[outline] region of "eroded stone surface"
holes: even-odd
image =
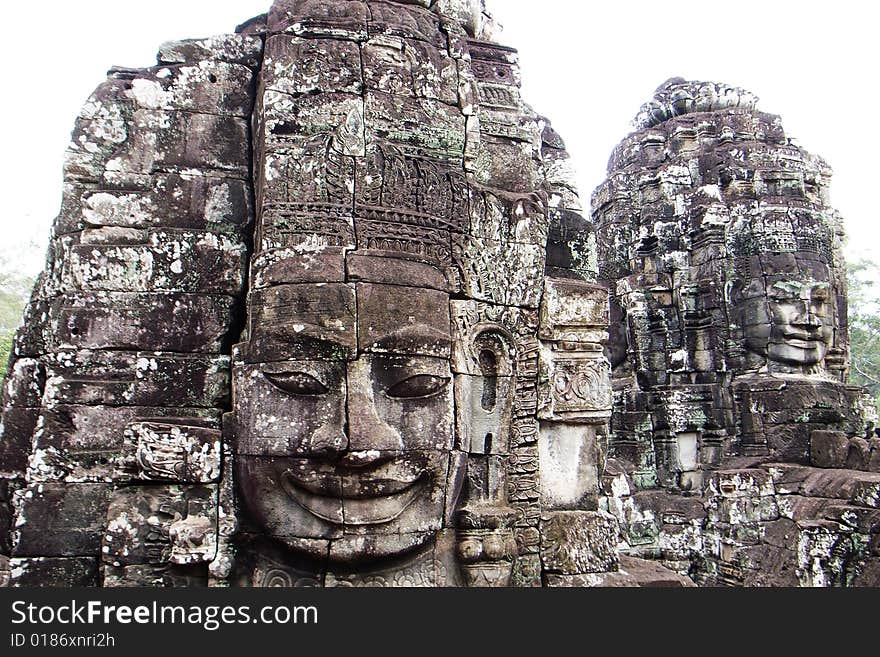
[[[874,561],[867,548],[875,530],[848,520],[876,509],[870,476],[873,444],[865,439],[877,420],[862,401],[864,391],[846,385],[848,334],[842,221],[827,201],[831,172],[822,159],[806,152],[785,135],[780,118],[757,110],[755,95],[725,85],[672,79],[662,85],[636,119],[636,130],[612,154],[608,180],[593,193],[593,212],[600,244],[600,279],[612,288],[611,330],[606,352],[612,364],[615,395],[609,449],[614,465],[603,478],[604,503],[621,522],[627,552],[660,558],[664,564],[703,583],[755,586],[850,585]]]
[[[105,585],[533,586],[542,584],[542,512],[595,510],[602,453],[597,444],[610,414],[609,368],[600,348],[608,323],[607,294],[596,284],[596,239],[582,213],[563,141],[522,101],[516,52],[493,41],[495,26],[482,2],[277,1],[267,15],[244,24],[237,35],[169,42],[160,46],[157,67],[112,70],[78,116],[65,167],[65,193],[47,264],[27,313],[4,398],[0,507],[1,553],[28,560],[11,579],[62,581],[74,561],[34,569],[41,558],[100,558],[100,581]]]
[[[545,516],[542,520],[541,532],[542,536],[541,555],[544,571],[561,575],[577,575],[612,572],[619,568],[619,556],[617,550],[617,541],[618,529],[617,522],[611,515],[601,512],[557,512]]]
[[[840,220],[827,205],[828,167],[786,139],[778,117],[759,113],[751,93],[718,84],[669,80],[639,114],[636,132],[614,152],[608,181],[594,194],[593,223],[584,214],[563,140],[521,97],[517,52],[494,41],[496,27],[483,3],[467,0],[280,0],[233,35],[164,43],[152,69],[113,69],[79,113],[67,155],[62,207],[3,389],[0,429],[0,586],[499,586],[877,585],[880,454],[862,391],[846,386],[847,335]]]
[[[244,493],[247,533],[272,536],[288,549],[284,557],[258,549],[278,565],[278,582],[310,581],[305,572],[329,585],[503,585],[540,582],[540,516],[537,454],[511,451],[538,437],[541,338],[538,315],[544,293],[552,207],[577,206],[573,189],[556,168],[552,178],[543,163],[547,124],[521,102],[515,52],[488,40],[488,20],[478,3],[335,2],[331,10],[315,3],[277,2],[270,13],[255,144],[257,219],[249,329],[233,367],[233,426],[238,480]],[[547,332],[562,324],[572,335],[548,337],[572,359],[592,358],[597,368],[577,380],[584,403],[560,404],[552,419],[583,423],[583,454],[593,455],[596,430],[609,417],[608,376],[599,346],[607,319],[607,298],[591,282],[596,269],[561,261],[554,270],[557,305],[547,311]],[[567,501],[567,509],[595,508],[598,459],[591,455],[582,465],[594,488]],[[261,557],[241,558],[240,582],[264,580]],[[566,316],[561,307],[582,295],[594,305]],[[548,145],[547,161],[560,159],[562,148]],[[382,564],[390,558],[402,559],[396,574]],[[355,563],[357,576],[342,574]]]
[[[254,110],[254,81],[262,63],[263,40],[243,34],[163,44],[156,68],[114,69],[81,109],[67,154],[62,211],[54,227],[46,269],[37,284],[19,336],[3,399],[0,512],[4,538],[0,552],[11,557],[9,578],[13,586],[78,586],[207,582],[207,564],[216,556],[218,518],[216,492],[203,486],[221,480],[221,416],[230,404],[230,350],[239,335],[254,211],[248,124]],[[179,572],[201,566],[203,573]]]

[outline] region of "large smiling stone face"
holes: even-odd
[[[247,353],[235,369],[235,407],[238,428],[237,467],[240,494],[253,519],[271,535],[295,551],[348,562],[393,556],[426,543],[442,527],[447,501],[447,484],[454,439],[454,415],[448,294],[432,290],[366,283],[349,284],[308,284],[276,287],[252,297],[251,341]],[[415,263],[387,259],[388,266],[411,270]],[[252,304],[259,295],[261,306]]]
[[[735,286],[733,298],[735,315],[741,327],[746,349],[754,357],[765,362],[770,371],[799,374],[816,374],[824,369],[826,357],[833,343],[837,317],[836,300],[827,267],[813,262],[808,268],[803,261],[797,271],[790,271],[752,278]]]
[[[768,356],[771,360],[796,365],[811,366],[821,363],[825,358],[833,336],[832,315],[830,309],[830,285],[826,282],[807,281],[803,282],[777,282],[769,289],[768,298],[772,325],[768,350]]]
[[[827,353],[833,337],[833,317],[828,283],[813,281],[778,281],[768,286],[766,299],[757,298],[746,301],[744,315],[756,320],[743,328],[747,347],[752,353],[767,357],[770,361],[796,368],[809,368],[821,364]]]

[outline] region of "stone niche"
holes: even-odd
[[[871,437],[876,414],[863,390],[847,385],[848,331],[842,220],[827,203],[831,172],[826,163],[788,140],[779,117],[758,111],[755,95],[728,85],[672,79],[663,84],[635,119],[637,129],[613,151],[608,178],[593,194],[593,220],[599,235],[600,281],[611,289],[612,332],[605,348],[613,369],[614,404],[603,502],[621,521],[629,555],[657,555],[664,564],[709,585],[865,584],[876,580],[875,556],[867,546],[876,541],[876,523],[850,524],[845,514],[876,514],[876,500],[848,494],[871,476]],[[831,556],[833,549],[847,555],[842,560]],[[815,468],[837,468],[833,476]],[[823,483],[794,485],[793,480]]]

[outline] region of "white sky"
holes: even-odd
[[[504,27],[502,42],[520,49],[526,101],[549,118],[567,143],[580,176],[581,193],[587,206],[591,191],[602,181],[612,148],[631,130],[629,122],[658,85],[672,76],[725,82],[749,89],[761,98],[760,109],[782,115],[787,133],[807,149],[823,156],[836,171],[831,200],[847,219],[851,255],[865,255],[880,264],[880,236],[875,197],[880,142],[874,114],[880,106],[876,67],[878,63],[877,11],[873,2],[846,0],[816,2],[812,0],[678,0],[664,3],[644,0],[597,1],[559,0],[489,0],[490,7]],[[164,41],[232,32],[236,25],[267,10],[272,0],[44,0],[39,3],[7,2],[2,11],[5,27],[0,53],[5,64],[0,118],[5,127],[0,178],[5,203],[0,225],[5,238],[0,253],[20,260],[23,269],[39,270],[50,226],[60,206],[62,156],[78,109],[112,65],[139,67],[154,65],[157,48]],[[38,244],[38,257],[26,257],[28,242]]]

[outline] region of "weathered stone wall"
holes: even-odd
[[[618,572],[616,520],[597,509],[603,454],[598,446],[611,412],[609,368],[601,349],[608,325],[607,291],[596,285],[596,236],[582,213],[564,145],[547,122],[522,102],[516,52],[491,40],[495,25],[479,1],[416,2],[280,0],[231,36],[163,45],[155,69],[113,70],[78,119],[67,161],[63,211],[55,225],[49,263],[32,300],[7,383],[0,448],[0,565],[11,584],[283,586],[306,585],[577,585],[585,574]],[[649,567],[620,579],[641,584],[663,576]]]
[[[829,166],[788,139],[778,117],[758,111],[754,94],[723,85],[672,79],[660,87],[635,120],[637,130],[616,148],[609,165],[609,178],[593,195],[593,217],[599,233],[600,279],[612,289],[612,331],[607,350],[614,369],[615,404],[605,484],[608,506],[623,524],[625,551],[655,558],[706,583],[805,585],[876,583],[877,490],[880,474],[870,474],[873,410],[862,389],[845,385],[848,366],[847,314],[842,220],[828,204]]]
[[[113,69],[80,111],[66,157],[62,211],[54,225],[46,270],[39,279],[17,340],[4,394],[0,466],[3,478],[0,520],[13,531],[4,533],[3,554],[10,556],[13,584],[107,584],[155,558],[176,564],[198,563],[211,546],[193,536],[188,547],[174,544],[172,535],[186,526],[217,521],[217,485],[220,475],[220,417],[229,400],[229,348],[241,327],[248,246],[253,219],[249,129],[255,76],[261,59],[262,41],[245,35],[163,45],[157,67],[139,70]],[[192,569],[191,577],[204,580],[207,573]]]
[[[243,505],[242,525],[231,548],[234,582],[252,586],[271,575],[280,581],[356,585],[541,585],[542,569],[568,573],[615,564],[552,563],[552,535],[541,529],[564,509],[573,528],[611,521],[596,514],[599,463],[595,436],[610,414],[608,371],[599,347],[607,321],[606,294],[595,286],[594,246],[569,173],[564,146],[548,124],[522,102],[516,52],[490,40],[485,13],[473,11],[475,4],[369,2],[321,3],[276,2],[263,25],[253,27],[267,39],[255,124],[257,222],[247,332],[234,354],[234,413],[227,418]],[[394,500],[417,475],[426,487],[405,509]],[[556,381],[587,377],[575,396],[555,388]],[[368,505],[349,498],[352,490],[369,486],[374,497]],[[307,401],[301,393],[324,390],[322,401]],[[429,388],[408,391],[408,383],[418,378]],[[363,473],[351,469],[352,453]],[[342,491],[327,481],[343,480]]]
[[[661,86],[611,160],[609,179],[593,195],[593,222],[584,218],[564,142],[521,98],[517,52],[494,41],[495,25],[481,1],[281,0],[232,35],[164,44],[154,69],[114,69],[81,110],[67,158],[63,208],[54,226],[47,266],[33,295],[4,386],[0,427],[0,584],[139,586],[614,586],[703,585],[880,585],[880,447],[862,390],[846,385],[848,345],[841,220],[828,205],[829,168],[785,137],[779,118],[757,111],[755,96],[723,85],[672,80]]]
[[[767,455],[802,463],[808,462],[810,430],[833,427],[854,434],[861,433],[861,415],[840,410],[855,407],[861,391],[835,385],[845,380],[847,365],[847,320],[841,220],[827,202],[830,171],[822,160],[793,145],[785,136],[779,118],[754,110],[755,98],[746,92],[716,84],[670,81],[636,119],[640,130],[624,140],[611,158],[609,180],[595,192],[594,217],[601,233],[602,279],[612,286],[615,327],[610,352],[619,389],[629,380],[635,383],[622,397],[615,430],[618,440],[666,486],[689,485],[679,474],[695,470],[676,464],[676,436],[700,434],[702,466],[717,467],[724,455]],[[655,450],[641,438],[661,431],[669,449]],[[795,423],[804,425],[794,436],[785,428]],[[824,409],[836,409],[844,414],[836,418]]]

